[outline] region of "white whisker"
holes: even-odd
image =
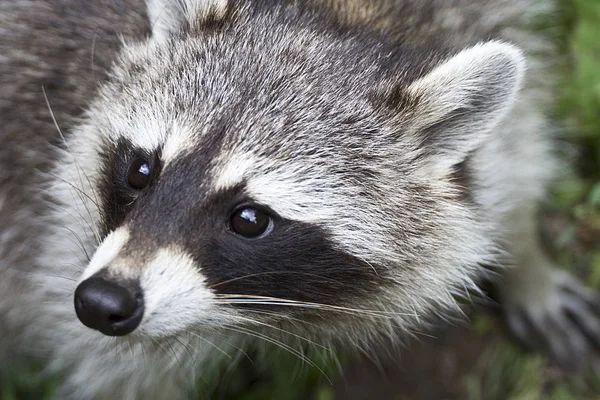
[[[233,357],[210,340],[203,337],[202,336],[191,331],[187,331],[185,332],[205,342],[230,359],[233,359]]]
[[[70,151],[70,147],[62,131],[59,126],[54,113],[51,106],[46,92],[44,87],[42,85],[42,90],[46,104],[47,106],[54,125],[68,150]],[[77,173],[79,178],[80,183],[83,187],[83,180],[81,176],[81,172],[83,172],[90,186],[95,197],[95,193],[93,190],[93,186],[90,179],[85,173],[79,164],[73,153],[71,153],[77,169]],[[88,206],[87,202],[82,199],[82,202],[93,224],[95,224],[93,216]],[[95,202],[89,195],[85,194],[88,199],[99,208],[97,198]],[[101,239],[99,234],[94,231],[99,244]],[[85,193],[81,189],[81,193]],[[74,184],[71,186],[75,188]]]
[[[282,342],[268,336],[255,331],[237,326],[237,327],[224,326],[224,328],[237,332],[249,335],[265,341],[283,349],[284,350],[297,357],[304,362],[317,369],[327,380],[331,384],[333,384],[331,380],[325,372],[321,368],[299,351],[290,346],[289,346]]]
[[[401,316],[410,316],[414,317],[415,313],[402,313],[379,310],[361,309],[337,306],[319,303],[298,301],[273,297],[263,296],[224,294],[217,294],[216,297],[220,300],[216,300],[218,304],[253,304],[270,305],[311,308],[354,314],[391,318]]]

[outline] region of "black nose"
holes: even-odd
[[[80,321],[86,326],[110,336],[122,336],[130,333],[138,327],[142,319],[144,311],[143,297],[140,289],[125,287],[106,279],[99,277],[91,277],[79,284],[76,290],[74,299],[76,313]]]

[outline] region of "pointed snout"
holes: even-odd
[[[122,336],[131,333],[140,325],[144,312],[144,304],[142,291],[137,284],[123,284],[111,279],[100,276],[93,276],[80,283],[75,292],[74,300],[77,317],[86,326],[109,336]]]

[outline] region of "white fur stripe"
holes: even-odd
[[[107,266],[114,260],[115,260],[121,250],[129,239],[129,230],[125,227],[121,227],[108,235],[96,251],[89,265],[82,276],[80,282],[88,278],[103,268]]]

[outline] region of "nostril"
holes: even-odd
[[[74,304],[77,316],[84,325],[110,336],[120,336],[130,333],[137,328],[142,319],[144,310],[143,297],[139,289],[139,285],[128,282],[125,286],[101,277],[92,277],[80,283],[75,292]]]
[[[108,318],[110,322],[120,322],[128,318],[128,317],[120,315],[111,314]]]

